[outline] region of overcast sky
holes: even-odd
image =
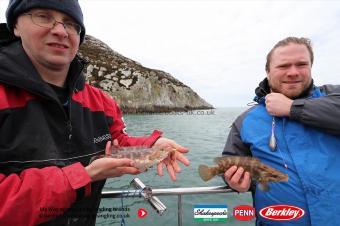
[[[174,0],[170,1],[160,0],[149,1],[143,0],[136,1],[100,0],[79,0],[84,14],[87,33],[107,43],[111,48],[129,58],[139,62],[144,66],[166,71],[190,87],[206,100],[216,107],[235,106],[244,106],[253,99],[255,86],[265,77],[264,67],[266,54],[276,42],[288,36],[308,37],[312,39],[315,55],[315,60],[313,68],[313,76],[316,83],[321,84],[332,83],[339,84],[340,66],[340,1],[323,0],[277,1],[242,0],[238,1],[225,0],[215,1]],[[9,0],[0,0],[0,22],[5,22],[5,10]]]

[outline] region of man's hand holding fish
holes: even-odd
[[[86,165],[85,169],[91,178],[92,181],[96,181],[105,179],[113,177],[119,177],[125,174],[138,174],[141,172],[135,167],[135,163],[132,159],[124,158],[119,159],[117,158],[99,158],[92,162],[87,166]],[[112,154],[112,148],[111,141],[109,141],[106,145],[105,151],[105,155],[109,155]]]
[[[159,138],[151,148],[145,147],[143,146],[119,147],[118,142],[114,139],[113,146],[111,141],[107,142],[104,155],[94,156],[89,165],[85,168],[93,181],[101,180],[112,177],[119,177],[125,174],[138,174],[157,164],[158,175],[163,177],[163,165],[165,165],[169,173],[170,178],[174,181],[176,180],[176,173],[180,173],[181,169],[177,161],[181,162],[188,167],[190,161],[182,154],[188,152],[188,149],[183,147],[172,140],[165,138]]]
[[[174,151],[173,153],[169,155],[162,161],[157,165],[157,171],[159,176],[163,176],[163,165],[165,165],[168,171],[170,178],[174,181],[176,181],[176,173],[180,173],[181,169],[177,161],[182,162],[185,166],[189,166],[189,160],[183,154],[188,152],[188,148],[186,148],[178,144],[174,141],[170,139],[162,137],[155,142],[155,143],[153,147],[165,147],[173,149]]]
[[[249,172],[245,171],[242,167],[238,167],[235,165],[231,167],[224,173],[224,178],[231,188],[240,192],[245,192],[249,190],[251,184],[251,180]]]

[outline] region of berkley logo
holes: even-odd
[[[248,221],[254,218],[255,216],[255,208],[251,206],[247,205],[239,205],[241,206],[236,206],[233,210],[233,216],[238,220],[244,221]]]
[[[301,218],[305,213],[305,211],[299,207],[287,205],[272,205],[274,206],[269,206],[264,208],[259,211],[259,214],[263,217],[267,219],[281,221],[295,220]]]

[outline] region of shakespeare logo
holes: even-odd
[[[227,214],[228,212],[227,205],[223,205],[219,204],[217,205],[212,204],[208,205],[194,205],[194,221],[197,222],[226,222],[228,217]]]

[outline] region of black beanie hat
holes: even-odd
[[[66,14],[74,19],[81,27],[80,40],[80,44],[83,42],[85,34],[85,29],[83,21],[83,16],[82,11],[78,2],[78,0],[10,0],[6,13],[7,25],[10,31],[13,32],[16,20],[19,15],[30,10],[34,8],[44,8],[56,10]]]

